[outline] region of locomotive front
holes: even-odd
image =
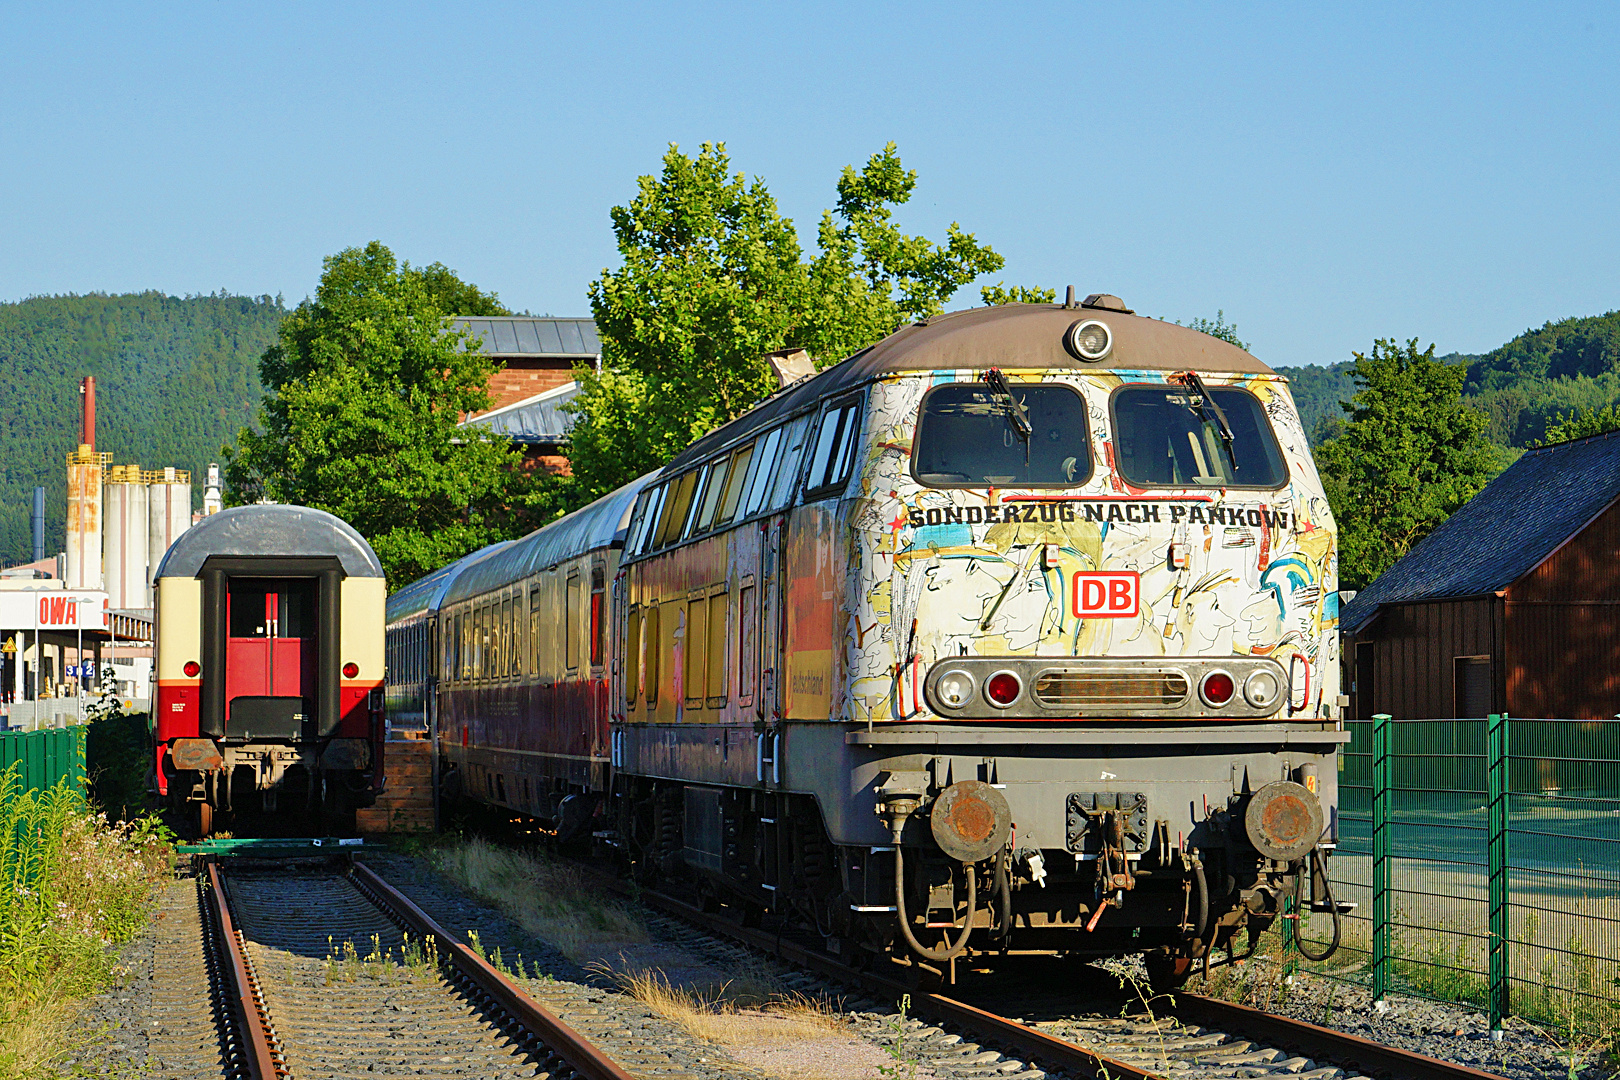
[[[846,869],[856,927],[874,945],[894,934],[920,957],[947,961],[971,946],[1098,955],[1146,950],[1155,976],[1172,982],[1240,931],[1258,934],[1294,899],[1337,916],[1325,873],[1335,831],[1338,684],[1335,526],[1285,381],[1238,347],[1188,329],[1132,315],[1115,297],[1092,297],[1085,306],[973,311],[906,330],[857,360],[873,371],[855,479],[834,512],[848,524],[789,554],[783,716],[847,716],[843,731],[794,727],[796,781],[814,772],[834,842],[864,846]],[[813,624],[815,603],[793,604],[791,595],[840,595],[830,653],[794,623]],[[830,797],[835,782],[855,798]]]

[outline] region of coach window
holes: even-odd
[[[605,651],[605,632],[606,628],[604,615],[605,585],[605,575],[603,570],[595,569],[592,574],[590,605],[590,664],[593,668],[602,667]]]
[[[1194,377],[1190,384],[1127,385],[1115,391],[1112,401],[1117,466],[1123,479],[1137,486],[1277,488],[1287,481],[1287,470],[1262,404],[1251,392],[1235,387],[1208,387]]]
[[[783,449],[775,473],[771,493],[764,508],[772,511],[780,509],[790,502],[797,482],[813,415],[807,414],[794,420],[787,425],[783,434]]]
[[[751,444],[735,452],[728,475],[724,495],[721,501],[719,514],[715,522],[716,526],[722,526],[735,519],[755,447]]]
[[[517,647],[516,623],[513,598],[506,598],[502,605],[502,634],[504,645],[502,655],[502,669],[500,673],[504,678],[517,674]]]
[[[754,690],[754,671],[757,663],[755,650],[757,617],[755,609],[756,595],[755,586],[746,583],[739,591],[738,620],[737,682],[739,705],[749,706]],[[752,581],[751,575],[745,581]]]
[[[693,491],[685,521],[678,533],[672,537],[672,541],[685,539],[695,534],[697,522],[708,491],[714,480],[715,466],[713,462],[694,471],[698,481]]]
[[[731,462],[729,455],[710,465],[700,512],[697,516],[693,534],[705,533],[713,526],[715,516],[726,488]]]
[[[579,668],[579,623],[581,614],[579,596],[580,579],[578,573],[571,573],[567,579],[565,593],[565,666],[570,672]]]
[[[630,527],[626,537],[624,552],[627,557],[640,553],[650,517],[654,517],[655,509],[652,505],[658,489],[649,487],[642,490],[638,496],[632,513]]]
[[[851,399],[831,407],[824,413],[806,481],[806,498],[812,498],[833,494],[846,482],[854,456],[859,415],[859,399]]]
[[[1078,390],[1065,384],[997,381],[960,382],[937,385],[922,399],[911,466],[917,480],[931,487],[1072,487],[1086,482],[1093,473],[1087,407]]]

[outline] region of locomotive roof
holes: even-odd
[[[456,576],[467,566],[511,545],[513,541],[507,540],[481,548],[408,584],[391,595],[387,600],[385,621],[389,625],[418,614],[436,612],[441,605],[445,594],[454,582]]]
[[[669,475],[711,455],[727,444],[824,398],[887,374],[938,370],[1004,368],[1070,369],[1076,372],[1127,370],[1197,371],[1218,373],[1275,374],[1273,370],[1244,350],[1213,336],[1180,325],[1112,309],[1025,304],[970,308],[905,326],[872,346],[771,397],[757,407],[705,436],[671,461],[661,475]],[[1095,319],[1107,325],[1114,340],[1108,356],[1097,362],[1078,361],[1064,346],[1063,336],[1074,323]]]
[[[337,558],[345,574],[351,577],[384,577],[383,568],[369,544],[351,525],[331,514],[314,508],[282,504],[257,504],[227,509],[206,517],[180,535],[164,555],[154,577],[196,577],[209,557],[216,555],[296,558],[329,556]]]
[[[1385,604],[1477,596],[1506,588],[1540,565],[1620,497],[1620,431],[1529,450],[1353,598],[1341,612],[1341,629],[1353,633],[1366,626]]]
[[[637,496],[655,474],[648,474],[572,513],[467,565],[453,576],[452,584],[440,600],[441,606],[500,588],[588,551],[622,545],[629,516]]]

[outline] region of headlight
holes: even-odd
[[[936,684],[936,694],[941,704],[952,709],[964,708],[972,699],[975,688],[975,683],[971,675],[961,670],[952,670],[941,675]]]
[[[1276,674],[1270,670],[1260,669],[1251,673],[1246,680],[1244,686],[1244,696],[1250,705],[1259,709],[1265,709],[1274,706],[1280,696],[1280,682]]]
[[[1103,322],[1096,320],[1084,320],[1074,324],[1065,335],[1065,343],[1071,353],[1082,360],[1090,362],[1102,361],[1111,351],[1112,337],[1109,327]]]

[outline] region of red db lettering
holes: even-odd
[[[1134,571],[1081,572],[1075,575],[1073,590],[1073,614],[1079,618],[1110,618],[1133,617],[1139,614],[1140,582],[1139,574]]]

